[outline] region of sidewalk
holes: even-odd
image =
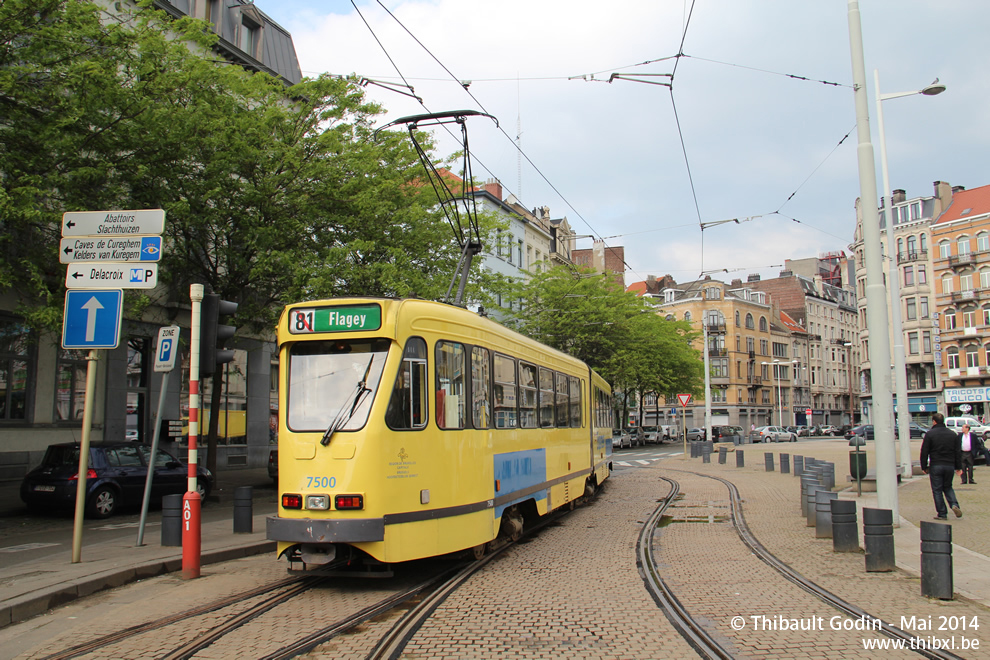
[[[0,627],[40,614],[51,608],[96,592],[165,573],[182,570],[182,547],[161,546],[160,525],[146,530],[143,547],[135,547],[135,536],[129,535],[109,541],[84,544],[81,561],[75,564],[71,563],[71,543],[66,543],[64,551],[52,556],[10,567],[0,565]],[[210,506],[227,507],[231,514],[220,520],[202,523],[201,531],[201,566],[262,553],[275,553],[275,543],[266,539],[266,518],[276,511],[275,490],[265,469],[223,471],[218,481],[220,487],[208,499]],[[253,486],[253,532],[233,534],[232,505],[234,488],[246,485]]]

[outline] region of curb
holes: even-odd
[[[38,593],[13,598],[0,606],[0,628],[29,619],[56,607],[103,590],[115,588],[132,582],[181,570],[182,561],[181,556],[172,558],[152,560],[136,566],[113,569],[60,584]],[[275,551],[276,545],[275,541],[262,541],[246,545],[205,551],[201,552],[201,565],[207,565]]]

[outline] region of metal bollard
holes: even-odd
[[[180,547],[182,544],[182,509],[183,495],[180,494],[162,496],[162,518],[161,541],[161,546],[171,546]]]
[[[790,455],[783,452],[780,456],[780,474],[789,474],[790,470]]]
[[[949,600],[953,598],[952,530],[951,525],[922,521],[920,533],[921,543],[921,580],[922,596]]]
[[[719,464],[726,464],[727,448],[723,446],[724,447],[719,447]]]
[[[741,449],[737,449],[735,453],[736,455],[736,468],[740,468],[744,467],[744,451]]]
[[[711,456],[710,452],[706,451],[705,450],[702,454],[703,463],[710,463],[711,461]]]
[[[887,509],[864,508],[864,536],[865,564],[867,572],[888,572],[895,570],[895,553],[892,511]]]
[[[825,476],[825,485],[827,489],[832,490],[835,485],[835,467],[834,463],[830,462],[826,462],[825,465],[824,478]]]
[[[807,527],[816,527],[816,508],[817,494],[820,492],[828,492],[824,487],[816,483],[808,487],[807,495],[806,524]]]
[[[816,494],[816,502],[815,504],[816,512],[815,516],[816,538],[832,538],[832,532],[831,500],[837,499],[838,494],[830,491],[818,491]]]
[[[236,487],[234,493],[233,524],[233,533],[253,533],[252,490],[251,486]]]
[[[773,453],[769,452],[765,452],[765,472],[774,472],[774,457]]]
[[[855,501],[834,499],[830,501],[832,524],[833,552],[859,552],[858,535],[857,510]]]
[[[803,464],[803,457],[799,455],[794,455],[794,475],[799,478],[803,473],[804,469]]]
[[[807,516],[808,513],[807,508],[807,493],[809,488],[813,485],[817,485],[817,482],[809,473],[802,476],[800,481],[801,493],[800,499],[802,516]]]
[[[696,442],[691,442],[690,445],[690,452],[691,458],[694,458],[698,457],[697,444]]]

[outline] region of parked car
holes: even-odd
[[[775,426],[762,426],[757,428],[751,433],[751,437],[754,442],[796,442],[798,438],[796,434],[781,427]]]
[[[945,425],[957,433],[962,433],[962,425],[969,425],[971,432],[980,435],[985,441],[990,440],[990,426],[983,425],[980,421],[973,417],[965,416],[957,417],[945,417]]]
[[[633,447],[644,444],[644,437],[639,427],[627,427],[625,430],[625,434],[629,437],[630,447]]]
[[[675,441],[679,439],[682,428],[674,424],[671,425],[661,425],[660,428],[661,436],[663,441]]]
[[[705,440],[706,434],[706,430],[703,428],[694,427],[696,428],[689,428],[686,434],[687,441],[701,441]]]
[[[796,434],[797,432],[798,437],[810,437],[812,430],[810,426],[804,425],[800,425],[796,427],[797,429]]]
[[[267,467],[268,475],[275,483],[277,486],[278,478],[278,446],[274,446],[270,449]]]
[[[855,436],[863,437],[866,440],[874,440],[874,434],[873,425],[861,425],[853,428],[846,432],[844,436],[847,440],[851,439]]]
[[[714,442],[731,442],[735,444],[741,444],[745,434],[741,426],[719,425],[717,426],[712,426],[712,438]]]
[[[824,436],[835,436],[838,432],[838,427],[831,425],[823,425],[818,428],[819,435]]]
[[[89,464],[87,478],[86,515],[95,518],[107,518],[124,506],[139,505],[142,501],[151,453],[150,446],[131,442],[93,442],[90,447]],[[23,479],[20,490],[21,499],[31,509],[71,509],[75,505],[78,477],[80,444],[76,443],[62,443],[49,446],[40,466],[30,471]],[[165,495],[186,493],[187,487],[188,465],[159,449],[155,459],[151,495],[153,501],[158,502]],[[198,489],[204,502],[213,486],[213,476],[204,466],[198,466]]]
[[[644,444],[656,444],[660,443],[662,439],[659,428],[656,426],[643,426],[641,429],[643,436],[643,440]]]
[[[929,428],[913,422],[910,425],[910,439],[922,439],[929,429]],[[895,437],[899,437],[899,427],[895,422]]]

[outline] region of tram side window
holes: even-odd
[[[494,354],[494,389],[495,411],[495,428],[516,428],[518,424],[516,405],[518,400],[518,396],[516,376],[516,364],[513,358],[501,355]]]
[[[428,415],[427,393],[428,389],[427,376],[427,350],[425,341],[420,338],[410,338],[406,345],[399,371],[397,375],[388,409],[386,413],[386,422],[391,429],[402,430],[422,429],[426,426]]]
[[[582,426],[581,391],[580,380],[575,377],[569,377],[570,401],[570,426],[576,428]]]
[[[539,399],[540,413],[540,426],[544,428],[554,427],[554,395],[553,372],[546,369],[540,368],[539,372],[540,380],[540,395]]]
[[[491,372],[489,350],[473,346],[471,356],[472,380],[472,404],[473,424],[475,429],[486,429],[491,427],[491,394],[490,390]]]
[[[441,341],[436,343],[436,414],[437,426],[442,429],[461,429],[465,427],[466,414],[465,385],[465,350],[462,344]]]
[[[556,426],[561,427],[568,427],[568,407],[569,401],[567,376],[560,373],[556,373]]]
[[[533,364],[519,363],[520,389],[519,409],[520,419],[520,427],[525,428],[537,428],[537,401],[538,397],[537,380],[537,369]]]

